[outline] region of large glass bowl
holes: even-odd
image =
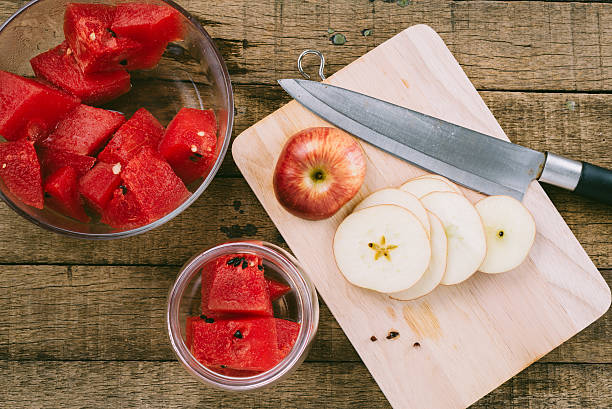
[[[148,231],[172,219],[184,210],[202,194],[217,172],[226,154],[232,130],[234,111],[232,87],[225,63],[208,33],[193,16],[172,1],[146,0],[149,4],[165,4],[178,10],[184,18],[185,37],[183,41],[170,43],[157,67],[151,70],[135,71],[131,73],[132,89],[126,94],[101,107],[123,113],[128,119],[138,108],[145,107],[165,126],[182,107],[213,109],[217,115],[218,129],[217,158],[210,172],[206,177],[187,186],[192,193],[182,204],[165,216],[149,224],[129,230],[117,230],[97,221],[82,223],[48,209],[39,210],[22,203],[12,195],[0,180],[0,197],[19,214],[37,225],[59,233],[86,239],[109,239],[131,236]],[[63,16],[68,0],[36,0],[27,4],[0,26],[0,69],[29,77],[35,76],[28,62],[31,58],[63,42]],[[94,3],[114,4],[130,2],[130,0],[112,1],[88,1]]]

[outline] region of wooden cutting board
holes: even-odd
[[[240,134],[232,147],[234,159],[249,184],[290,247],[314,282],[321,295],[391,404],[397,408],[455,408],[468,406],[583,329],[603,314],[610,306],[610,290],[600,274],[538,183],[531,185],[523,201],[537,220],[537,236],[529,257],[518,269],[501,275],[476,274],[460,285],[439,287],[426,297],[410,302],[393,301],[387,296],[350,285],[336,268],[332,252],[332,239],[337,226],[366,195],[380,188],[399,185],[407,179],[424,174],[422,170],[362,142],[368,159],[366,179],[358,195],[330,219],[315,222],[299,219],[286,212],[275,199],[272,184],[273,169],[283,144],[295,132],[308,127],[330,125],[293,101]],[[428,26],[418,25],[403,31],[330,77],[326,82],[364,93],[504,139],[508,138],[440,37]],[[392,340],[385,339],[390,329],[399,332],[400,336]],[[477,201],[482,195],[465,190],[469,200]],[[379,339],[375,342],[369,340],[372,335]]]

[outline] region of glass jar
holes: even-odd
[[[319,312],[318,298],[315,288],[296,259],[290,254],[278,246],[266,242],[256,241],[236,241],[215,246],[191,258],[182,268],[175,283],[170,290],[167,309],[167,329],[171,344],[178,359],[189,373],[205,384],[222,389],[234,391],[246,391],[268,386],[285,378],[304,361],[318,328]],[[273,303],[274,317],[295,321],[301,324],[295,345],[285,358],[270,370],[249,377],[238,377],[221,374],[205,366],[196,360],[185,343],[187,317],[201,315],[201,270],[203,266],[219,257],[238,253],[244,253],[256,255],[262,258],[266,277],[287,284],[292,290]]]

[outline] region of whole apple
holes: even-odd
[[[365,178],[366,166],[365,156],[360,145],[352,136],[341,130],[329,127],[313,127],[301,131],[291,137],[286,143],[276,164],[273,181],[275,193],[278,200],[289,212],[304,219],[319,220],[332,216],[358,192]]]

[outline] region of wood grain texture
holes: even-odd
[[[0,400],[8,408],[46,408],[50,407],[109,408],[143,407],[152,408],[288,408],[329,408],[346,407],[389,408],[389,405],[362,363],[305,363],[286,381],[264,391],[237,395],[208,388],[192,379],[177,362],[148,362],[144,361],[104,362],[26,362],[0,361],[0,376],[4,386],[0,391]],[[611,365],[569,365],[535,364],[476,404],[472,408],[512,407],[581,409],[588,408],[605,408],[610,401],[598,391],[611,388],[612,370]]]
[[[5,204],[0,202],[0,264],[53,264],[168,265],[180,266],[191,256],[205,247],[213,245],[231,238],[257,238],[281,244],[284,240],[245,181],[238,178],[216,178],[200,198],[189,208],[170,222],[146,234],[117,241],[95,242],[72,239],[41,229],[17,215]],[[612,244],[609,239],[612,235],[612,209],[558,189],[547,188],[553,201],[578,239],[599,268],[612,268]]]
[[[312,126],[326,125],[323,121],[293,101],[245,131],[233,142],[232,151],[235,160],[253,190],[306,270],[391,404],[398,407],[466,407],[578,332],[604,313],[610,305],[610,290],[578,242],[537,183],[532,184],[523,201],[536,219],[538,234],[528,260],[511,274],[489,275],[478,274],[459,286],[441,287],[426,297],[411,303],[398,303],[383,295],[352,286],[338,272],[330,250],[334,231],[350,209],[350,204],[326,221],[311,222],[296,218],[285,211],[275,199],[272,187],[272,168],[263,165],[275,160],[287,138],[299,130]],[[420,25],[409,28],[363,56],[328,79],[329,83],[362,92],[502,138],[506,138],[501,128],[440,38],[430,27]],[[374,190],[399,184],[423,171],[362,142],[368,162],[368,172],[363,186],[353,204]],[[369,333],[397,330],[404,335],[391,344],[368,342]],[[427,344],[427,356],[415,353],[413,343],[423,341]],[[414,385],[406,386],[402,379],[415,379]],[[483,196],[466,191],[473,201]]]
[[[96,245],[56,236],[19,219],[0,202],[0,263],[27,264],[16,266],[0,265],[0,402],[2,407],[287,407],[390,407],[362,363],[327,307],[322,304],[320,329],[308,361],[293,377],[272,390],[250,396],[225,394],[198,385],[174,362],[51,362],[42,360],[174,360],[159,327],[166,291],[179,265],[200,248],[239,234],[282,243],[282,239],[243,179],[216,180],[208,191],[185,213],[163,228],[134,239]],[[611,5],[592,2],[499,2],[416,1],[404,8],[378,0],[292,1],[178,1],[209,29],[228,64],[235,86],[237,134],[290,100],[274,83],[277,78],[297,76],[295,60],[302,48],[316,47],[325,52],[329,75],[411,24],[428,23],[440,31],[511,140],[536,149],[545,149],[611,167],[609,130],[612,123],[611,72]],[[611,318],[609,313],[539,361],[577,363],[569,365],[535,363],[475,404],[475,408],[506,407],[551,408],[608,408],[612,393],[610,365],[584,365],[580,362],[610,362]],[[612,210],[555,188],[544,188],[598,268],[612,267]],[[110,264],[170,264],[174,267],[140,266],[32,266],[27,263]],[[0,21],[5,19],[28,1],[0,0]],[[240,175],[229,154],[220,172],[220,177],[236,177]],[[345,46],[330,45],[328,27],[348,36]],[[306,60],[306,70],[315,73],[314,60]],[[363,28],[372,28],[373,36],[362,37]],[[611,284],[612,271],[604,270],[604,276]],[[67,278],[74,274],[77,278],[72,286]],[[140,320],[133,318],[135,309],[141,312]],[[152,299],[149,304],[138,296]]]
[[[203,2],[199,0],[184,0],[179,3],[196,16],[214,38],[226,61],[234,83],[274,83],[278,78],[296,76],[295,62],[299,52],[310,47],[321,50],[328,58],[328,74],[336,71],[407,27],[421,23],[431,25],[442,37],[478,89],[608,91],[612,88],[612,17],[608,4],[521,1],[414,1],[405,7],[383,1],[351,0],[321,1],[273,1],[258,0],[246,2],[230,0]],[[5,19],[26,1],[2,0],[0,4],[0,19]],[[348,42],[340,47],[330,44],[328,29],[344,34]],[[365,37],[360,33],[364,29],[372,29],[372,35]]]
[[[130,360],[167,361],[175,359],[166,336],[164,319],[167,291],[178,273],[178,267],[112,266],[100,266],[0,265],[0,360]],[[608,312],[605,316],[576,336],[544,357],[541,361],[563,363],[612,363],[612,344],[607,341],[612,330],[612,313]],[[360,362],[359,357],[325,304],[321,299],[320,323],[318,333],[307,360],[313,362]],[[612,270],[603,270],[608,283],[612,283]],[[386,334],[372,334],[383,340]]]

